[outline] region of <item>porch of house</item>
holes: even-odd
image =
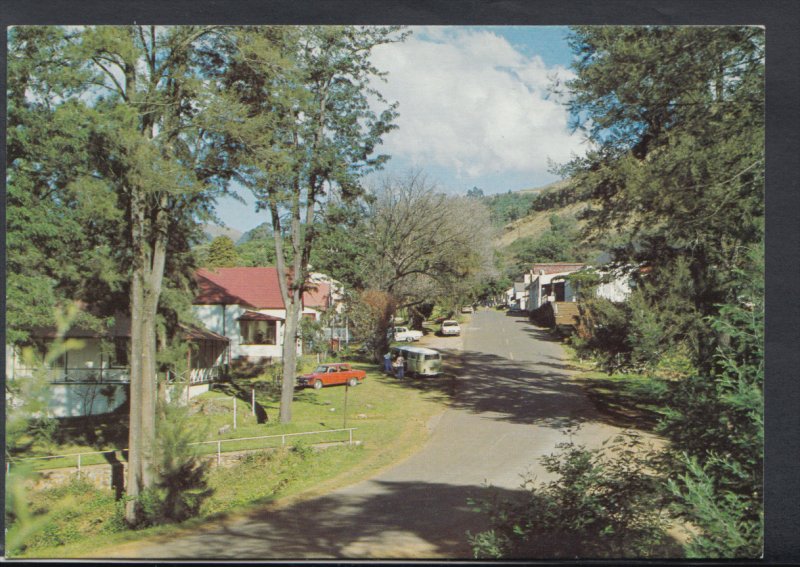
[[[73,417],[111,413],[127,403],[129,397],[130,369],[128,362],[129,337],[124,334],[104,343],[102,338],[82,336],[83,348],[66,352],[44,371],[46,380],[50,383],[49,410],[54,417]],[[169,372],[159,372],[156,380],[163,381],[171,390],[181,389],[180,399],[188,399],[209,390],[210,384],[222,378],[228,345],[228,340],[206,330],[186,327],[183,331],[183,338],[188,342],[186,371],[179,375]],[[37,370],[27,364],[19,347],[6,346],[6,375],[10,382],[32,378]],[[44,349],[52,338],[45,335],[39,341],[39,347]]]

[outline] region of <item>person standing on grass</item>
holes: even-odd
[[[395,374],[398,379],[404,379],[404,359],[401,353],[395,360],[393,365],[395,370]]]
[[[392,373],[392,368],[391,353],[387,351],[387,353],[383,356],[384,364],[384,371],[387,375]]]

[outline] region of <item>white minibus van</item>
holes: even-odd
[[[428,348],[409,346],[396,346],[391,348],[391,356],[393,361],[401,353],[405,361],[405,371],[408,375],[419,376],[436,376],[442,374],[442,360],[441,355],[438,351]]]

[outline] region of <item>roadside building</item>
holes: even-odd
[[[194,314],[208,330],[229,339],[228,363],[238,360],[257,363],[270,362],[281,358],[285,333],[286,309],[280,292],[277,269],[273,267],[234,267],[236,268],[200,269],[195,274],[198,291],[193,301]],[[330,309],[337,309],[339,290],[335,290],[333,281],[325,281],[323,274],[316,274],[315,278],[309,278],[308,290],[302,296],[303,305],[302,316],[317,321],[321,320],[323,313]],[[298,345],[298,354],[302,353],[302,345]]]
[[[126,315],[117,315],[112,326],[103,331],[76,325],[67,331],[64,338],[81,340],[82,348],[66,351],[44,370],[51,387],[48,397],[50,413],[55,417],[68,417],[105,414],[120,408],[128,399],[130,379],[129,357],[131,332],[130,318]],[[201,328],[181,325],[180,335],[188,344],[185,372],[179,376],[168,373],[159,374],[158,378],[171,385],[170,392],[182,399],[189,398],[209,390],[209,385],[220,378],[229,341],[225,337]],[[6,350],[6,377],[10,382],[32,378],[35,369],[29,366],[22,354],[22,345],[7,345]],[[56,338],[56,328],[35,328],[30,331],[30,346],[41,353],[45,353]]]

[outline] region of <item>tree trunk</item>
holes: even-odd
[[[292,417],[291,412],[295,383],[295,376],[297,364],[297,350],[298,340],[299,318],[302,307],[299,290],[292,292],[292,302],[286,304],[286,317],[282,350],[283,362],[283,373],[280,408],[280,423],[290,423]]]
[[[126,493],[130,499],[126,506],[126,520],[133,524],[140,519],[141,509],[136,499],[142,491],[152,486],[155,480],[155,472],[152,466],[153,452],[155,448],[157,383],[156,378],[156,317],[166,258],[166,233],[159,228],[164,219],[163,211],[157,213],[154,224],[156,228],[152,243],[148,243],[145,234],[144,194],[140,188],[133,191],[131,210],[134,259],[131,293],[131,327],[129,448],[128,459],[129,464]]]
[[[142,332],[143,300],[143,286],[140,273],[134,272],[131,291],[131,354],[130,358],[129,419],[128,466],[126,488],[126,494],[129,498],[126,507],[126,520],[132,524],[138,520],[139,514],[138,505],[136,499],[144,488],[142,437],[142,424],[141,420],[143,397],[143,379],[142,360],[141,356],[143,340]]]

